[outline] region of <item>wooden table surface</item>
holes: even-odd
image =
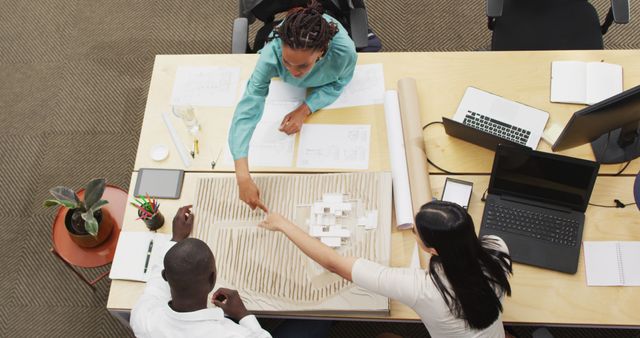
[[[599,51],[383,53],[359,54],[359,64],[384,63],[386,90],[397,89],[397,80],[412,76],[417,82],[423,124],[453,116],[466,87],[472,86],[550,112],[550,123],[566,124],[572,113],[584,105],[556,104],[549,102],[551,62],[559,60],[602,61],[623,65],[625,90],[640,83],[640,50],[608,50]],[[640,326],[640,312],[636,309],[640,301],[640,292],[638,287],[586,287],[584,261],[581,253],[578,272],[570,275],[514,263],[514,275],[511,280],[513,296],[505,300],[504,322],[562,325]],[[161,113],[170,110],[170,98],[177,66],[228,66],[241,68],[240,82],[246,81],[256,61],[256,55],[161,55],[156,57],[134,169],[145,168],[184,168],[161,118]],[[468,174],[455,177],[474,182],[474,191],[469,209],[478,229],[484,204],[479,200],[488,184],[494,153],[446,135],[441,125],[433,125],[423,132],[429,159],[447,170]],[[196,114],[203,128],[200,138],[200,154],[186,171],[181,200],[162,200],[162,207],[167,221],[161,232],[170,232],[170,220],[179,206],[192,203],[197,178],[213,175],[232,175],[233,167],[219,163],[212,172],[211,162],[226,144],[228,127],[233,113],[233,107],[223,108],[196,107]],[[390,171],[383,105],[319,111],[309,119],[308,123],[368,123],[372,125],[372,139],[369,171]],[[587,209],[583,240],[640,240],[640,221],[637,208],[630,206],[624,209],[591,207]],[[612,205],[615,198],[627,203],[633,202],[633,176],[640,170],[640,161],[634,160],[620,177],[599,176],[591,199],[592,203]],[[112,282],[107,307],[110,311],[129,311],[146,284],[117,280]],[[407,266],[416,242],[411,232],[392,230],[392,266]],[[378,320],[419,320],[414,311],[395,301],[391,301],[391,312],[387,317],[348,315],[342,317]],[[146,231],[144,224],[136,219],[135,209],[127,208],[123,231]],[[153,162],[149,155],[150,148],[157,143],[169,144],[170,157],[162,162]],[[433,196],[440,197],[446,176],[434,167],[430,167]],[[585,145],[559,153],[581,158],[594,159],[590,147]],[[309,172],[293,167],[283,168],[252,168],[263,172]],[[618,172],[622,165],[601,165],[600,175]],[[172,117],[179,134],[185,141],[190,139],[180,121]],[[129,192],[130,197],[138,174],[134,170]],[[542,141],[537,150],[550,151],[550,146]]]
[[[386,90],[396,89],[398,80],[405,77],[414,77],[417,83],[423,124],[453,116],[466,88],[472,86],[549,112],[550,118],[547,126],[554,122],[564,126],[574,112],[585,107],[584,105],[550,103],[549,99],[551,62],[560,60],[601,61],[623,65],[624,89],[628,89],[640,83],[640,50],[604,50],[600,51],[537,51],[503,52],[367,53],[359,54],[358,64],[383,63]],[[171,94],[177,66],[220,66],[237,67],[241,69],[240,82],[246,82],[257,59],[257,55],[158,55],[155,61],[134,170],[147,167],[170,168],[184,168],[161,118],[161,112],[170,111]],[[424,132],[428,157],[438,165],[449,171],[474,174],[490,172],[493,158],[493,152],[446,135],[441,125],[433,125]],[[372,139],[369,170],[390,170],[387,149],[383,105],[357,107],[320,111],[309,118],[308,123],[367,123],[372,125]],[[200,154],[188,170],[193,171],[211,171],[211,163],[226,145],[229,125],[235,107],[196,107],[196,114],[202,126],[200,145]],[[169,159],[161,162],[154,162],[149,155],[151,147],[159,143],[167,144],[170,149]],[[588,144],[559,153],[581,158],[593,159],[593,154]],[[185,143],[189,144],[192,140],[179,120],[172,116],[172,121]],[[258,171],[314,171],[289,167],[285,168],[253,168]],[[599,173],[615,173],[623,166],[615,164],[602,166]],[[640,161],[633,161],[624,173],[633,175],[640,170]],[[230,171],[234,167],[218,162],[215,171]],[[550,151],[550,146],[541,140],[537,150]],[[430,172],[439,172],[434,167]]]
[[[513,276],[510,280],[514,294],[505,300],[504,322],[529,323],[622,326],[640,326],[640,313],[637,309],[640,293],[638,287],[587,287],[583,256],[581,252],[578,271],[575,276],[515,263]],[[623,209],[591,207],[587,209],[583,240],[640,240],[640,220],[637,207],[631,206]],[[612,205],[614,197],[628,204],[633,201],[632,189],[634,177],[608,177],[600,176],[596,182],[592,198],[592,203]],[[180,206],[194,203],[195,189],[199,178],[215,175],[233,175],[228,173],[186,173],[180,200],[161,200],[162,211],[167,221],[159,231],[167,233],[171,232],[171,219]],[[113,280],[106,308],[113,311],[131,309],[144,289],[145,283]],[[391,266],[408,266],[415,244],[411,231],[400,231],[394,228],[392,232],[391,251]],[[485,175],[457,176],[457,178],[474,182],[474,189],[469,209],[478,231],[484,206],[480,199],[488,184],[489,177]],[[341,315],[334,317],[380,320],[418,321],[419,317],[408,307],[396,301],[391,301],[391,310],[388,316]],[[124,231],[147,231],[143,222],[134,220],[138,216],[132,206],[125,211]],[[446,175],[431,175],[431,183],[434,196],[440,197]],[[133,173],[129,194],[132,195],[137,173]]]

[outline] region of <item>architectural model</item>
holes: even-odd
[[[388,299],[358,287],[334,274],[330,273],[308,258],[282,234],[261,229],[256,226],[264,217],[263,212],[251,211],[238,197],[237,186],[234,177],[201,178],[196,192],[194,210],[197,222],[193,235],[208,243],[215,255],[218,271],[217,287],[228,287],[238,290],[249,310],[262,312],[347,311],[388,312]],[[346,173],[342,174],[263,176],[255,178],[264,202],[272,210],[280,213],[311,234],[342,254],[364,258],[389,265],[391,210],[391,177],[389,173]]]
[[[359,238],[366,237],[366,232],[377,228],[377,210],[365,210],[359,199],[348,199],[348,195],[340,193],[324,193],[321,200],[308,206],[302,205],[298,206],[295,219],[298,224],[305,224],[310,236],[317,238],[322,242],[344,254],[346,249],[359,244]],[[307,273],[311,283],[315,287],[322,287],[334,282],[340,281],[341,277],[330,273],[311,259],[307,257]],[[304,218],[304,223],[300,222]]]

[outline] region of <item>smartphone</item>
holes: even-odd
[[[451,178],[447,177],[445,183],[442,195],[441,200],[446,201],[453,202],[458,204],[467,210],[469,204],[472,193],[473,183],[471,182]]]

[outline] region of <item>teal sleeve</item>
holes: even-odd
[[[344,87],[352,80],[357,60],[357,54],[354,52],[348,55],[348,61],[344,66],[340,74],[339,78],[335,81],[319,87],[312,88],[310,93],[305,101],[312,113],[333,103],[340,95],[344,89]]]
[[[275,57],[272,49],[265,47],[262,52],[259,58],[253,73],[248,81],[246,89],[240,101],[236,107],[229,132],[228,141],[230,150],[234,160],[247,157],[248,155],[250,141],[256,126],[262,116],[266,97],[268,93],[271,78],[277,75],[277,70],[275,66]]]

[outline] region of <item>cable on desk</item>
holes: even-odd
[[[608,147],[610,140],[612,131],[609,131],[607,134],[607,140],[605,145],[604,150],[602,153],[603,158],[608,149]],[[631,161],[630,159],[617,173],[616,173],[611,176],[619,176],[629,165]]]
[[[433,121],[423,126],[422,129],[423,131],[428,127],[434,124],[443,124],[443,122],[439,121]]]
[[[624,208],[627,206],[633,205],[636,203],[626,203],[626,204],[622,202],[618,199],[614,199],[615,205],[604,205],[592,203],[587,203],[590,205],[595,207],[610,208]],[[448,174],[457,175],[463,175],[466,173],[458,173],[449,171],[444,169],[440,167],[434,163],[427,157],[427,162],[436,168]],[[423,126],[422,129],[423,131],[428,127],[435,124],[444,124],[440,121],[433,121]],[[631,161],[628,161],[617,173],[612,176],[617,176],[621,174],[629,165]],[[489,189],[486,189],[482,195],[481,199],[482,203],[486,201],[486,195]],[[609,131],[608,138],[609,138],[611,133]],[[607,148],[605,148],[606,153]],[[608,147],[608,141],[607,144]]]
[[[624,171],[629,165],[631,161],[631,160],[629,161],[615,174],[612,176],[617,176],[623,173],[621,172],[625,172]]]
[[[624,208],[627,206],[633,205],[636,203],[626,203],[626,204],[622,202],[618,199],[614,199],[614,201],[615,205],[605,205],[597,204],[589,202],[588,204],[591,206],[606,208]]]
[[[437,165],[432,161],[428,158],[427,157],[427,162],[436,168],[445,173],[451,175],[465,175],[469,173],[462,173],[449,171],[445,169],[444,169]]]
[[[483,194],[482,193],[481,201],[484,202],[486,201],[486,196],[488,191],[488,187],[487,190],[486,188]]]
[[[439,170],[447,174],[454,175],[464,175],[468,173],[463,173],[455,172],[444,169],[441,167],[437,165],[426,156],[427,160],[428,163]],[[422,129],[423,131],[428,127],[435,124],[443,124],[443,122],[439,121],[433,121],[423,126]]]

